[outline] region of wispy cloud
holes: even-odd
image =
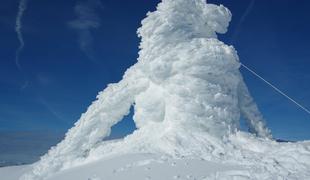
[[[27,0],[20,0],[16,20],[15,30],[17,34],[17,38],[18,38],[20,44],[17,50],[16,49],[15,63],[19,70],[23,69],[22,68],[21,65],[19,61],[19,57],[21,52],[23,49],[25,45],[24,38],[23,40],[22,27],[22,20],[24,13],[27,8]]]
[[[23,71],[22,67],[20,63],[20,54],[24,48],[25,44],[22,31],[23,26],[22,24],[22,20],[25,10],[26,12],[28,0],[20,0],[19,3],[18,10],[16,18],[15,27],[15,29],[19,43],[19,47],[16,49],[15,56],[15,62],[16,66],[19,70],[19,71],[23,73]],[[28,87],[29,83],[29,82],[26,78],[20,89],[22,91]]]
[[[91,60],[96,62],[96,59],[94,54],[93,43],[93,39],[91,30],[94,29],[99,28],[101,25],[100,21],[101,21],[100,17],[99,17],[98,13],[103,7],[103,6],[100,0],[89,0],[85,1],[78,1],[74,8],[77,18],[74,20],[69,22],[68,25],[72,28],[76,30],[78,34],[78,41],[81,51],[83,51],[87,57]]]
[[[241,27],[249,14],[252,10],[255,4],[255,0],[251,0],[251,1],[247,7],[245,11],[241,17],[238,23],[232,36],[231,41],[232,44],[236,42],[237,39],[241,29]]]

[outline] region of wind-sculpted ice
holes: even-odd
[[[97,96],[97,100],[92,103],[87,110],[68,132],[64,140],[53,148],[34,165],[33,170],[21,178],[25,180],[37,180],[46,178],[52,173],[90,161],[97,158],[113,154],[129,152],[156,152],[165,153],[173,156],[178,155],[202,155],[207,152],[215,152],[215,158],[224,153],[224,145],[230,135],[236,133],[239,129],[240,116],[243,116],[252,132],[263,138],[271,138],[271,132],[266,128],[263,118],[251,96],[245,84],[239,71],[240,63],[236,52],[233,47],[225,44],[217,39],[216,33],[225,33],[231,18],[230,10],[221,5],[208,4],[203,0],[163,0],[158,6],[156,11],[148,13],[146,18],[142,22],[142,27],[138,29],[138,34],[141,40],[138,62],[127,70],[121,81],[110,85]],[[134,106],[134,121],[138,129],[133,134],[118,142],[103,142],[102,139],[109,136],[112,126],[121,121],[124,116],[128,114],[131,106]]]

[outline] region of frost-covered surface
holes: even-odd
[[[116,155],[106,154],[106,157],[99,157],[94,161],[88,163],[51,174],[47,180],[104,180],[108,179],[115,180],[126,180],[130,179],[139,180],[143,180],[147,179],[152,180],[171,180],[175,179],[186,180],[209,180],[252,179],[258,180],[281,179],[309,179],[309,154],[310,142],[288,143],[277,143],[256,138],[243,133],[238,133],[230,137],[234,143],[227,144],[225,152],[233,156],[229,160],[222,158],[218,161],[213,159],[209,160],[199,155],[184,156],[172,157],[168,155],[160,153],[153,154],[147,153],[126,153],[122,155]],[[22,166],[18,167],[12,167],[0,168],[0,175],[1,179],[10,180],[17,180],[23,172],[29,171],[30,166]],[[115,141],[110,144],[118,143],[124,145],[121,141]],[[211,151],[209,157],[218,154]]]
[[[216,33],[225,33],[231,18],[231,12],[223,6],[208,4],[203,0],[164,0],[158,6],[156,11],[150,13],[142,22],[142,27],[137,31],[141,41],[138,62],[127,70],[123,78],[120,82],[110,85],[98,95],[97,99],[80,118],[73,128],[68,131],[64,140],[41,158],[21,180],[39,180],[50,177],[54,173],[95,161],[99,159],[103,160],[131,153],[148,153],[164,155],[176,159],[197,157],[217,163],[231,163],[247,167],[241,171],[223,174],[219,173],[210,174],[209,178],[218,178],[223,179],[233,177],[248,179],[305,179],[309,177],[310,159],[309,142],[280,144],[271,140],[271,134],[264,122],[263,118],[251,96],[245,84],[239,71],[240,63],[236,52],[233,47],[225,44],[217,39]],[[119,141],[105,142],[101,140],[110,134],[111,127],[120,121],[128,114],[131,106],[135,108],[134,119],[138,129],[134,133]],[[243,116],[253,134],[238,132],[240,116]]]
[[[240,171],[244,170],[245,167],[232,164],[226,164],[212,162],[201,159],[188,158],[174,159],[164,156],[149,154],[129,154],[112,158],[107,160],[103,160],[88,164],[61,172],[52,176],[47,180],[77,180],[81,179],[102,180],[106,179],[117,180],[152,180],[187,179],[195,179],[199,180],[204,179],[206,180],[208,176],[212,176],[217,173],[219,174],[230,173],[240,174]]]

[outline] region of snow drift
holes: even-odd
[[[225,33],[231,18],[230,10],[221,5],[206,4],[205,0],[163,0],[158,6],[156,11],[148,13],[146,18],[142,22],[142,27],[138,29],[138,34],[141,40],[138,62],[127,70],[121,81],[110,85],[97,96],[97,100],[92,104],[76,123],[74,127],[68,131],[64,140],[53,148],[34,165],[32,170],[25,174],[21,180],[36,180],[48,178],[54,173],[100,159],[132,153],[145,153],[164,154],[175,158],[196,157],[219,162],[232,162],[245,165],[249,168],[241,174],[247,179],[279,179],[287,177],[299,179],[309,177],[310,157],[310,147],[309,142],[280,144],[272,140],[272,136],[246,86],[239,71],[240,64],[238,56],[234,48],[225,44],[217,39],[216,33]],[[121,121],[129,112],[131,105],[135,110],[133,118],[138,129],[134,133],[119,141],[107,142],[101,140],[110,135],[111,127]],[[242,115],[246,120],[249,128],[254,134],[239,132],[239,120]]]

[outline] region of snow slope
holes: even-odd
[[[248,175],[244,171],[246,168],[242,166],[233,164],[224,164],[207,161],[197,158],[193,158],[189,159],[185,158],[177,159],[173,159],[168,157],[151,154],[129,154],[121,156],[114,157],[104,160],[99,160],[88,164],[63,171],[53,175],[47,180],[102,180],[106,179],[117,180],[144,180],[151,179],[155,180],[184,179],[194,179],[198,180],[207,179],[213,179],[221,177],[242,177]],[[21,173],[30,167],[24,166],[18,167],[0,168],[0,177],[6,180],[17,180]]]
[[[0,179],[3,180],[18,180],[21,176],[23,174],[26,172],[31,170],[31,166],[27,165],[22,165],[24,166],[18,166],[4,167],[0,168]]]
[[[21,180],[41,180],[55,177],[55,179],[81,177],[92,172],[103,178],[109,177],[109,173],[100,173],[110,169],[107,165],[115,162],[117,166],[122,166],[122,160],[140,161],[144,154],[153,154],[146,157],[151,160],[154,167],[154,177],[156,172],[162,172],[158,178],[163,178],[167,175],[178,175],[182,170],[189,175],[189,171],[194,172],[198,175],[204,175],[194,169],[200,166],[211,173],[206,173],[207,179],[213,178],[224,179],[306,179],[310,177],[310,151],[309,142],[290,143],[278,143],[272,140],[272,136],[239,71],[240,64],[238,55],[234,48],[225,44],[217,39],[216,33],[225,33],[232,16],[228,9],[221,5],[206,4],[205,0],[163,0],[158,6],[156,11],[148,13],[138,31],[141,41],[138,62],[127,70],[121,81],[110,85],[98,95],[96,100],[67,133],[65,139],[34,164],[31,171],[22,176]],[[119,141],[101,141],[105,137],[109,136],[112,126],[118,123],[128,113],[131,106],[135,109],[133,118],[138,129],[134,133]],[[193,166],[186,171],[181,165],[178,169],[172,169],[166,164],[160,166],[158,158],[164,156],[184,164],[189,158]],[[241,115],[246,120],[252,134],[239,131],[239,122]],[[144,175],[139,166],[134,166],[135,171],[143,174],[136,176],[137,180]],[[218,166],[226,171],[213,170]],[[130,177],[130,173],[119,177]],[[138,157],[131,154],[140,154]],[[101,170],[100,166],[107,167]]]
[[[229,180],[233,179],[240,180],[245,180],[294,179],[298,180],[309,179],[310,175],[309,169],[310,165],[309,153],[310,147],[310,142],[284,143],[277,143],[273,141],[266,141],[244,133],[238,133],[230,138],[227,142],[227,146],[223,150],[223,154],[219,154],[217,159],[213,158],[217,156],[211,149],[210,154],[185,156],[181,155],[173,157],[162,153],[124,153],[123,155],[110,153],[104,157],[100,157],[87,163],[52,174],[47,180],[103,180],[107,179],[116,180],[143,180],[147,179],[160,180],[164,179],[167,180],[179,179],[186,180],[211,180],[215,179],[224,180]],[[12,167],[0,168],[0,179],[7,180],[18,180],[21,174],[31,169],[31,166],[20,166],[18,167]],[[120,141],[109,141],[109,144],[119,143],[119,145],[124,145],[121,139]],[[232,157],[226,156],[228,153]]]
[[[239,171],[245,169],[245,167],[233,165],[226,165],[203,160],[204,159],[172,159],[168,157],[149,154],[127,154],[127,155],[111,158],[107,160],[102,160],[79,167],[73,168],[54,175],[47,180],[76,180],[81,179],[102,180],[100,179],[126,180],[130,179],[135,180],[153,179],[157,180],[170,179],[204,179],[208,176],[212,176],[213,174],[226,172],[238,174]]]

